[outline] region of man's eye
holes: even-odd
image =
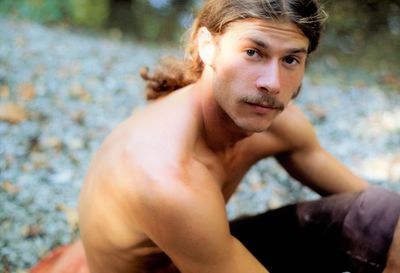
[[[284,60],[287,64],[292,65],[299,64],[300,62],[297,58],[289,56],[284,59]]]
[[[256,50],[251,49],[247,49],[246,52],[247,55],[251,57],[253,57],[257,55],[258,54]]]

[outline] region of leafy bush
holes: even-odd
[[[42,23],[54,23],[66,21],[78,25],[97,28],[103,26],[107,20],[109,11],[109,0],[2,0],[0,3],[0,13],[11,14],[27,19],[36,21]]]
[[[60,0],[2,0],[0,3],[0,11],[3,13],[13,14],[24,18],[36,21],[43,23],[53,23],[63,21],[68,18],[69,12],[70,14],[70,9],[68,1]]]
[[[109,14],[109,4],[110,6],[109,0],[69,0],[70,4],[71,16],[73,22],[77,24],[95,28],[104,26],[108,18]]]

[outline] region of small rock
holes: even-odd
[[[51,178],[51,179],[54,183],[59,184],[69,183],[72,179],[73,175],[72,171],[68,170],[67,170],[54,174]]]
[[[75,138],[68,140],[67,143],[68,148],[72,150],[79,150],[83,148],[84,148],[84,141],[80,138]]]

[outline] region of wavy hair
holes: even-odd
[[[166,95],[173,91],[195,82],[199,79],[203,71],[204,65],[198,53],[197,38],[198,30],[202,27],[206,27],[212,35],[217,36],[223,34],[229,24],[235,21],[246,19],[254,19],[286,21],[292,22],[302,31],[309,41],[308,53],[313,52],[317,47],[319,43],[323,23],[327,15],[316,0],[207,0],[198,14],[193,23],[186,45],[185,57],[181,59],[170,57],[166,58],[162,58],[153,74],[150,74],[148,68],[142,68],[140,72],[142,78],[147,82],[146,89],[146,96],[147,100],[153,100]]]

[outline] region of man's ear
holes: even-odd
[[[212,66],[215,50],[216,45],[214,39],[212,35],[206,27],[201,27],[198,31],[198,48],[200,57],[205,65]]]

